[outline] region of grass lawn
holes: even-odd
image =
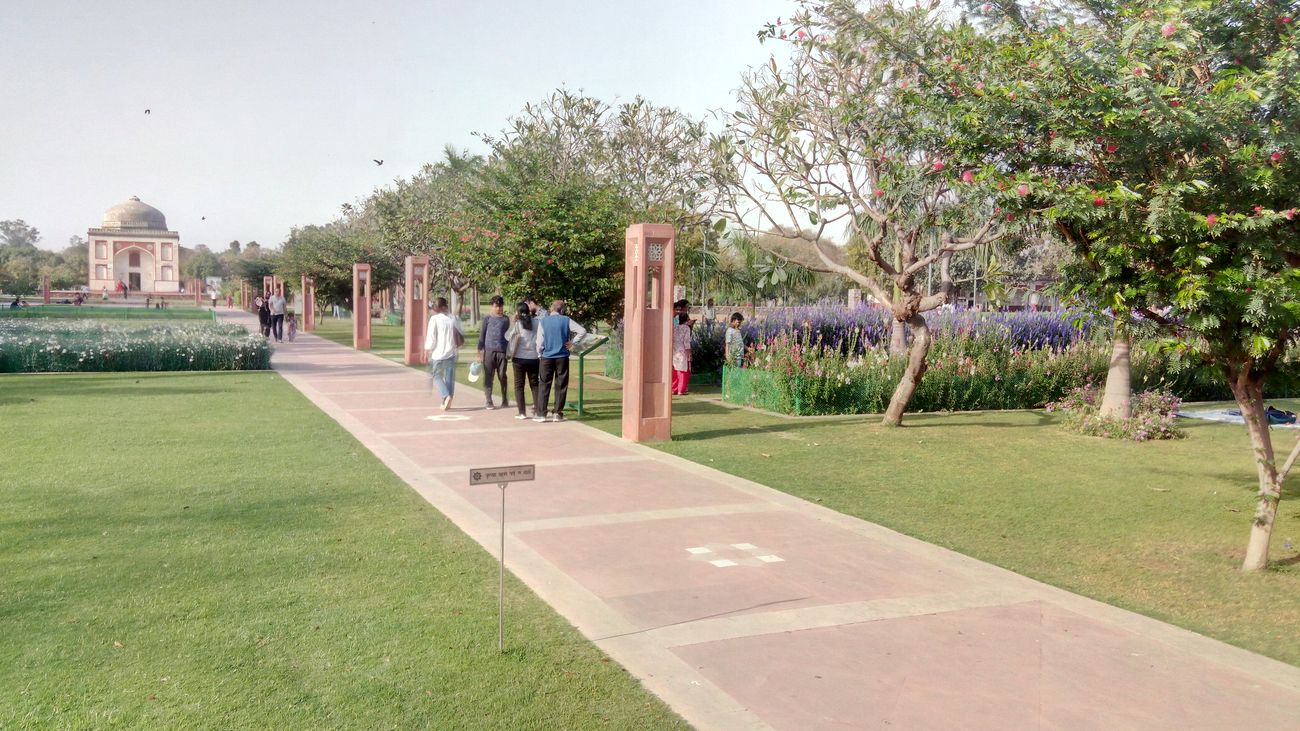
[[[1300,660],[1300,491],[1293,481],[1284,496],[1274,536],[1272,568],[1252,575],[1238,571],[1248,536],[1256,489],[1254,465],[1243,426],[1186,421],[1188,438],[1171,442],[1133,443],[1082,437],[1061,430],[1056,416],[1037,411],[908,416],[906,429],[881,428],[876,417],[785,418],[689,398],[674,402],[674,440],[658,448],[1076,592],[1155,617],[1299,666]],[[600,379],[587,380],[588,424],[618,434],[621,384]],[[1299,433],[1275,429],[1276,447],[1284,456]]]
[[[145,308],[142,302],[137,305],[85,305],[78,307],[74,305],[35,305],[20,309],[13,309],[6,306],[0,308],[0,318],[46,318],[69,319],[185,319],[210,320],[214,319],[212,310],[191,306],[170,306],[165,309]]]
[[[372,323],[370,352],[380,355],[390,356],[396,353],[400,361],[405,347],[403,325],[387,325],[377,320]],[[312,334],[349,347],[353,346],[352,321],[350,317],[337,319],[327,316],[317,321],[317,328]],[[478,335],[477,328],[465,324],[466,345],[469,351],[474,351]]]
[[[496,653],[496,562],[420,498],[336,424],[272,372],[0,376],[0,421],[24,426],[6,431],[0,492],[0,728],[424,728],[455,729],[686,728],[680,720],[519,583],[508,580],[507,654]]]

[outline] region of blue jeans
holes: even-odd
[[[454,355],[444,359],[431,361],[430,368],[430,377],[437,388],[441,397],[445,399],[454,395],[455,381],[455,374],[457,357]]]

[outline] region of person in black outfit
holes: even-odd
[[[503,314],[504,300],[499,294],[491,299],[491,313],[483,319],[480,328],[480,335],[478,345],[478,361],[484,364],[486,373],[484,390],[487,410],[496,408],[493,401],[494,378],[500,383],[502,395],[502,408],[508,407],[507,350],[506,332],[510,329],[510,319]]]

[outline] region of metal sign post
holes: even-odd
[[[500,545],[499,556],[499,607],[498,638],[499,652],[504,653],[504,578],[505,532],[506,488],[511,481],[533,481],[535,477],[535,465],[517,465],[513,466],[472,469],[470,473],[470,485],[496,484],[501,491]]]

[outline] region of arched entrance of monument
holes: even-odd
[[[113,271],[118,274],[118,278],[128,284],[132,292],[152,291],[154,286],[154,278],[153,273],[154,267],[153,254],[137,245],[133,245],[123,248],[115,253],[113,264]]]

